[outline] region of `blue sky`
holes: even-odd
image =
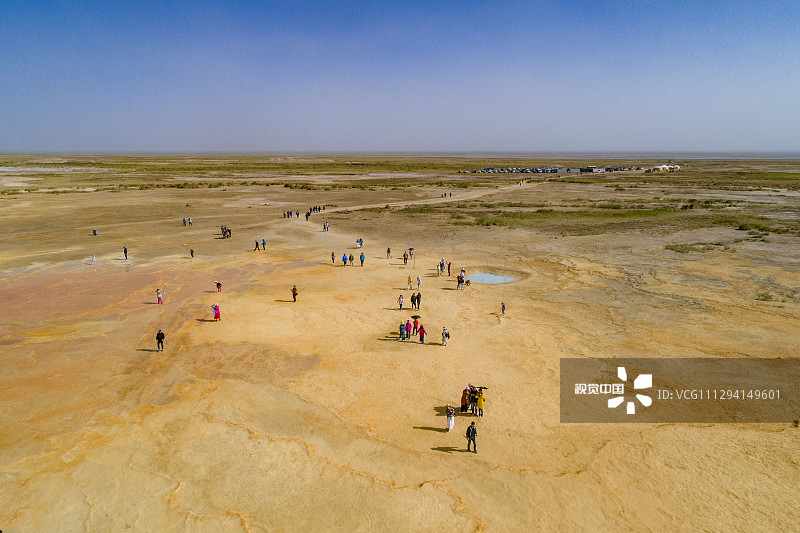
[[[460,2],[204,2],[187,2],[0,2],[0,152],[341,151],[800,151],[800,1],[756,1]]]

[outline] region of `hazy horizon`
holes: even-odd
[[[237,157],[343,157],[348,156],[371,157],[427,157],[537,159],[576,159],[598,158],[615,160],[644,159],[721,160],[800,160],[800,151],[790,152],[632,152],[628,151],[612,152],[523,152],[479,151],[443,152],[431,151],[427,152],[409,151],[404,152],[394,151],[330,151],[326,152],[312,151],[254,151],[250,152],[242,151],[148,151],[136,152],[128,151],[90,152],[8,152],[0,156],[61,157],[108,157],[119,156],[140,157],[144,156],[167,157]]]
[[[658,4],[583,2],[513,4],[388,2],[373,7],[345,2],[239,2],[222,6],[212,2],[108,4],[101,2],[43,4],[25,1],[0,5],[0,73],[5,81],[0,88],[0,153],[304,153],[657,154],[790,154],[797,154],[800,139],[800,4],[796,2],[663,2]]]

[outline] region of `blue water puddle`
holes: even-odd
[[[483,273],[475,273],[477,274],[472,274],[466,277],[473,283],[486,284],[498,284],[507,283],[515,280],[515,278],[510,276],[504,276],[495,274]]]

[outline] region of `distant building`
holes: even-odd
[[[678,165],[659,165],[654,167],[649,171],[656,172],[674,172],[681,169],[679,168],[682,168]]]

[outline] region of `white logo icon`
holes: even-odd
[[[652,387],[652,374],[640,374],[635,379],[633,383],[634,390],[647,389]],[[618,396],[608,400],[608,408],[615,408],[622,404],[625,400],[625,396]],[[636,397],[643,406],[647,407],[652,404],[652,400],[649,396],[641,394],[636,394]],[[635,414],[635,402],[631,401],[627,401],[626,406],[626,411],[628,415]],[[622,381],[627,381],[627,375],[625,367],[618,367],[618,378]]]

